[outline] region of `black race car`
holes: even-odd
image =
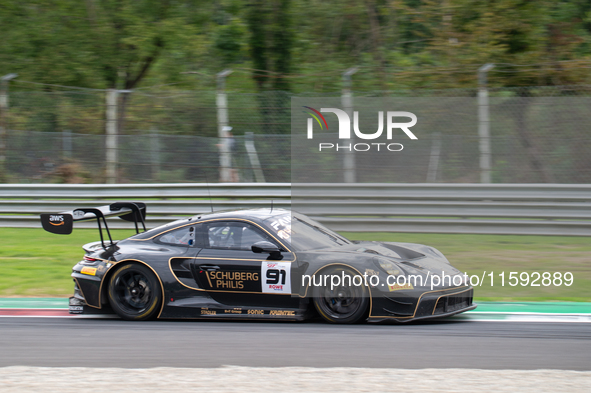
[[[404,322],[420,319],[443,317],[474,309],[472,288],[467,280],[438,250],[424,245],[405,243],[351,241],[303,215],[283,209],[260,209],[210,213],[182,219],[145,231],[146,205],[138,202],[118,202],[96,208],[84,208],[62,213],[41,215],[42,227],[51,233],[70,234],[75,221],[96,219],[98,223],[101,241],[84,245],[85,255],[73,268],[74,294],[70,299],[70,313],[114,312],[125,320],[145,320],[154,318],[243,319],[301,320],[318,315],[331,323],[344,323],[389,321]],[[110,216],[116,216],[134,223],[137,234],[124,240],[112,241],[106,219]],[[108,239],[103,237],[105,229]]]

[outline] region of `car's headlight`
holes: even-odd
[[[389,261],[381,260],[379,260],[380,267],[389,274],[392,275],[396,275],[400,274],[400,271],[397,265]]]

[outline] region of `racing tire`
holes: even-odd
[[[159,311],[162,303],[161,286],[155,274],[146,266],[136,263],[126,263],[116,270],[109,280],[108,289],[108,294],[109,302],[113,310],[124,320],[135,320],[137,321],[153,319]]]
[[[321,276],[330,275],[336,275],[340,278],[345,277],[339,285],[332,288],[330,280],[322,286],[314,286],[313,295],[313,302],[316,309],[322,318],[330,323],[343,324],[352,324],[360,322],[367,318],[369,309],[369,291],[363,282],[359,285],[354,285],[353,277],[358,276],[363,280],[363,277],[352,269],[344,266],[342,267],[336,267],[320,272]],[[351,278],[350,286],[347,277]]]

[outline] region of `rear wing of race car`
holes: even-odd
[[[40,215],[42,225],[45,230],[52,233],[57,234],[67,235],[72,233],[73,225],[74,221],[86,221],[96,219],[103,248],[106,248],[103,236],[101,221],[102,221],[111,245],[114,245],[106,220],[107,217],[118,217],[127,221],[134,222],[136,233],[140,233],[138,223],[141,223],[144,231],[146,230],[145,222],[146,212],[146,207],[145,203],[139,202],[116,202],[114,203],[94,208],[80,208],[60,213],[45,213]]]

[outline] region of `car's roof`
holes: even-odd
[[[137,240],[144,239],[148,239],[155,236],[164,231],[193,222],[197,223],[204,220],[217,219],[250,219],[250,220],[262,222],[270,218],[292,213],[290,210],[278,208],[260,208],[258,209],[249,209],[241,210],[221,211],[217,212],[200,214],[187,218],[174,221],[151,229],[145,232],[130,237]]]
[[[270,208],[247,209],[243,210],[238,210],[224,211],[202,214],[197,215],[193,218],[202,220],[205,219],[228,218],[247,218],[256,219],[262,221],[270,218],[279,216],[291,213],[291,211],[286,209],[280,208],[274,208],[268,207]]]

